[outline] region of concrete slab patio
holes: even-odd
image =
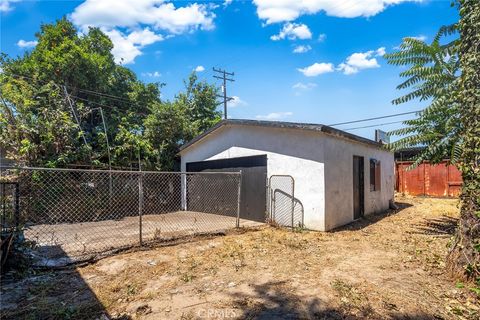
[[[54,265],[87,259],[93,256],[106,253],[110,251],[140,245],[140,232],[143,244],[155,241],[165,241],[187,236],[222,232],[226,230],[236,228],[236,217],[223,215],[189,211],[178,211],[173,212],[155,215],[131,216],[116,220],[110,220],[76,223],[43,224],[26,227],[24,233],[26,239],[35,243],[34,255],[38,256],[44,265]],[[262,226],[263,223],[248,220],[240,219],[239,226],[245,228]]]

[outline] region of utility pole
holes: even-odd
[[[233,81],[235,80],[227,77],[228,76],[234,76],[234,72],[228,72],[224,70],[213,67],[213,71],[217,73],[213,75],[213,77],[224,81],[223,82],[222,89],[223,95],[217,95],[217,97],[223,98],[224,110],[224,119],[227,119],[227,102],[233,100],[233,98],[232,97],[228,97],[227,94],[226,81],[234,82]],[[221,75],[216,75],[219,74]]]
[[[78,126],[78,128],[82,136],[85,146],[89,147],[88,146],[85,135],[81,127],[81,123],[80,122],[78,114],[77,116],[77,111],[74,106],[71,99],[66,87],[67,86],[63,86],[66,100],[71,108],[72,114]]]
[[[96,110],[99,110],[103,125],[103,128],[105,136],[106,141],[107,151],[109,165],[109,169],[110,173],[112,169],[111,160],[110,147],[109,142],[105,119],[102,107],[98,107],[96,108],[92,108],[91,111],[92,112]]]

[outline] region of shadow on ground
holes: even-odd
[[[453,235],[458,225],[458,218],[455,218],[447,216],[443,216],[438,218],[424,219],[421,223],[414,225],[415,230],[409,233],[416,234],[421,234],[435,236],[440,236],[449,237]]]
[[[352,231],[364,229],[370,225],[374,224],[389,216],[398,214],[402,211],[407,208],[412,207],[412,204],[400,202],[395,202],[398,208],[397,210],[390,209],[380,213],[377,213],[365,216],[347,225],[336,228],[329,232],[348,231]]]
[[[236,293],[232,294],[235,307],[242,312],[236,315],[241,319],[280,319],[284,320],[295,319],[357,319],[361,318],[376,319],[411,319],[415,320],[426,319],[438,319],[438,316],[428,314],[423,312],[415,313],[403,313],[396,310],[397,306],[391,307],[388,311],[389,306],[384,307],[385,312],[381,314],[377,313],[369,303],[367,299],[358,300],[352,299],[348,302],[338,295],[338,307],[317,298],[312,299],[293,294],[284,281],[278,281],[254,286],[254,294],[250,294]]]
[[[74,267],[61,270],[46,270],[34,269],[25,263],[20,269],[18,265],[12,267],[2,275],[0,290],[1,298],[0,311],[1,319],[111,319],[100,301]],[[20,259],[25,260],[14,256],[10,262],[14,263]],[[118,318],[123,320],[128,318]]]

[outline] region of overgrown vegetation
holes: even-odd
[[[463,183],[461,197],[461,210],[459,222],[454,244],[448,258],[448,264],[451,271],[465,276],[475,281],[476,287],[471,289],[480,296],[480,75],[478,70],[480,63],[480,3],[475,0],[460,0],[460,14],[459,29],[461,37],[459,48],[460,61],[462,73],[459,83],[458,98],[462,111],[459,119],[462,127],[461,138],[461,160],[458,165],[462,173]]]
[[[413,197],[396,197],[401,209],[372,216],[370,221],[358,221],[335,232],[325,233],[310,232],[294,233],[288,230],[265,227],[255,231],[233,230],[221,237],[206,237],[172,246],[165,246],[139,251],[125,252],[75,269],[50,272],[48,278],[30,278],[5,284],[2,288],[2,311],[6,318],[54,318],[58,314],[66,314],[78,319],[102,319],[102,312],[113,318],[143,318],[146,311],[150,319],[179,319],[191,313],[194,319],[201,318],[206,310],[235,312],[235,319],[276,319],[280,318],[301,319],[480,319],[479,301],[469,290],[470,284],[465,282],[463,289],[445,275],[445,266],[448,238],[458,215],[457,200]]]
[[[4,149],[7,157],[21,164],[34,166],[60,167],[70,165],[108,166],[110,150],[112,166],[121,167],[137,167],[139,158],[144,169],[173,170],[175,156],[181,144],[207,129],[220,120],[220,113],[216,111],[215,97],[218,92],[216,87],[198,79],[193,72],[185,82],[185,91],[178,94],[173,101],[164,101],[159,97],[163,83],[143,83],[126,67],[115,64],[111,51],[113,46],[111,40],[97,28],[90,28],[87,34],[80,35],[71,22],[64,18],[53,24],[42,25],[37,35],[38,43],[34,50],[14,59],[3,54],[0,58],[0,148]],[[104,116],[106,132],[104,128],[101,110]],[[107,138],[111,148],[107,149]]]
[[[461,215],[455,238],[448,257],[448,263],[450,271],[461,278],[471,279],[475,284],[472,290],[480,293],[480,111],[480,76],[477,69],[480,64],[480,3],[475,0],[459,0],[460,20],[456,25],[442,27],[430,45],[418,39],[405,38],[398,52],[386,55],[387,61],[394,65],[410,67],[399,75],[408,78],[396,88],[401,89],[411,89],[409,93],[393,101],[394,105],[417,99],[431,102],[419,115],[417,119],[405,121],[406,127],[389,133],[405,137],[389,145],[393,150],[416,146],[425,146],[424,150],[416,159],[414,166],[426,160],[436,163],[446,158],[458,166],[462,173],[463,183],[461,198]],[[445,43],[441,42],[455,34],[458,30],[460,37]]]

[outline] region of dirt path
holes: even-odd
[[[112,318],[132,319],[277,319],[345,319],[356,318],[381,319],[480,319],[479,300],[465,288],[448,279],[444,274],[447,245],[456,224],[457,200],[413,198],[397,198],[402,208],[396,212],[373,216],[331,233],[295,232],[269,228],[207,239],[144,251],[126,253],[104,259],[94,264],[71,271],[42,273],[16,284],[14,288],[7,286],[2,287],[2,313],[8,317],[24,317],[47,316],[61,318],[95,318],[102,313]]]

